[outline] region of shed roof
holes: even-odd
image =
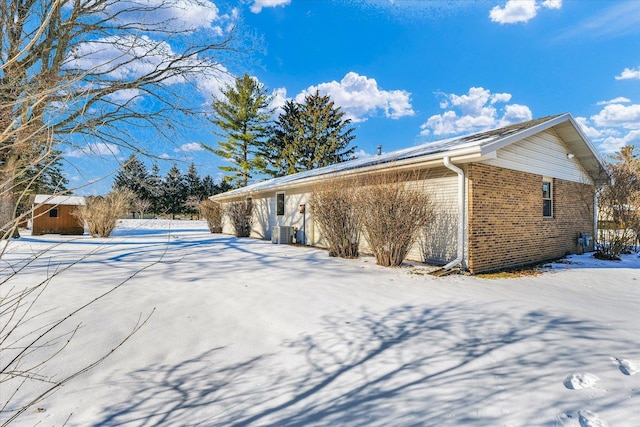
[[[84,196],[68,196],[40,195],[36,195],[34,201],[35,205],[45,204],[50,205],[84,205],[86,204]]]
[[[499,149],[553,127],[590,176],[597,182],[604,182],[606,171],[603,160],[569,112],[558,115],[545,117],[482,132],[435,141],[404,149],[365,158],[361,158],[307,171],[267,180],[210,197],[214,200],[220,200],[307,183],[325,177],[388,168],[392,164],[397,167],[437,161],[441,161],[445,157],[450,157],[452,162],[461,162],[478,161],[489,157]]]

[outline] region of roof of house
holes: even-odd
[[[35,205],[45,204],[50,205],[86,205],[85,198],[81,196],[68,196],[40,195],[36,195],[34,201]]]
[[[324,167],[267,180],[211,197],[215,201],[283,187],[309,182],[325,176],[336,176],[347,173],[354,173],[388,167],[392,163],[397,166],[414,165],[436,160],[440,161],[447,156],[453,161],[476,161],[486,158],[499,149],[530,136],[553,127],[590,176],[599,183],[605,179],[606,171],[602,158],[570,114],[564,114],[549,116],[478,133],[450,138],[378,155],[356,159]]]

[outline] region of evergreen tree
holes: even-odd
[[[134,194],[137,199],[146,200],[150,198],[149,183],[149,173],[144,163],[137,158],[135,154],[132,154],[119,170],[114,180],[113,187],[115,189],[128,189]]]
[[[163,180],[160,174],[160,170],[158,164],[154,163],[153,165],[147,181],[147,188],[149,192],[149,199],[151,203],[151,211],[155,214],[159,214],[165,211],[164,207],[163,196],[164,191],[163,188]]]
[[[185,180],[177,166],[173,165],[168,172],[164,181],[163,192],[163,204],[167,212],[171,214],[173,219],[175,219],[175,215],[181,213],[183,210],[184,204],[188,196]]]
[[[192,214],[196,213],[200,201],[202,201],[205,197],[202,181],[197,171],[195,164],[191,163],[188,170],[187,175],[184,176],[184,180],[186,188],[187,199],[187,203],[185,204],[186,212]]]
[[[218,142],[218,149],[214,150],[214,153],[232,162],[231,166],[220,166],[220,169],[227,173],[224,179],[235,187],[248,185],[255,172],[263,170],[265,166],[264,161],[259,154],[268,130],[268,124],[270,120],[270,113],[267,109],[270,99],[263,85],[247,74],[236,79],[234,86],[227,86],[223,92],[225,99],[215,100],[212,104],[214,114],[211,120],[221,131],[217,134],[225,139]]]
[[[349,148],[351,141],[355,139],[354,128],[350,127],[351,119],[344,119],[344,112],[332,102],[328,95],[321,96],[317,90],[314,94],[307,95],[301,105],[289,100],[284,107],[284,111],[279,117],[272,129],[272,136],[264,147],[262,154],[268,165],[264,170],[275,176],[279,176],[326,166],[355,158],[353,154],[356,147]]]
[[[198,172],[194,163],[191,163],[188,170],[187,175],[185,175],[185,182],[187,189],[188,196],[192,196],[197,198],[199,200],[203,200],[205,196],[203,184]]]
[[[28,211],[31,207],[31,200],[33,195],[40,194],[57,194],[67,192],[68,179],[64,175],[62,171],[62,152],[55,150],[48,155],[43,155],[40,161],[29,165],[29,167],[21,173],[20,179],[16,184],[15,192],[19,195],[17,207],[17,214],[20,215]]]
[[[202,179],[202,183],[203,193],[205,196],[205,198],[215,194],[218,194],[216,190],[218,188],[213,179],[209,174]]]

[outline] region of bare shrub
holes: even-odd
[[[212,201],[213,200],[205,199],[197,206],[201,216],[205,218],[211,233],[222,233],[222,225],[223,211],[220,203]]]
[[[597,251],[596,256],[605,259],[619,259],[619,255],[630,250],[635,242],[640,231],[640,160],[635,153],[635,147],[631,146],[621,147],[620,152],[612,157],[614,161],[608,164],[610,173],[610,183],[602,188],[599,198],[599,231]]]
[[[150,200],[146,199],[135,198],[131,202],[131,208],[134,219],[137,212],[142,220],[146,212],[148,212],[152,204]]]
[[[434,202],[434,211],[432,217],[423,225],[419,241],[423,258],[423,262],[430,263],[439,263],[456,256],[456,249],[452,242],[456,243],[457,233],[458,215],[456,211],[456,207],[444,202]]]
[[[113,191],[105,196],[99,196],[88,198],[85,205],[78,208],[75,212],[76,216],[87,223],[89,233],[94,237],[109,237],[116,225],[116,220],[125,215],[128,210],[133,196],[131,191],[118,189]]]
[[[412,174],[395,173],[369,177],[358,192],[357,202],[363,228],[363,233],[379,266],[400,266],[406,257],[411,247],[416,240],[421,229],[432,219],[434,211],[429,195],[418,189],[410,188],[410,182],[418,177]]]
[[[344,258],[358,258],[361,230],[360,215],[358,214],[356,192],[347,180],[333,180],[318,186],[311,192],[310,205],[313,212],[315,221],[328,245],[329,255]]]
[[[251,198],[249,198],[244,201],[231,202],[225,206],[225,213],[229,219],[237,237],[248,237],[250,236],[253,220],[253,204]]]

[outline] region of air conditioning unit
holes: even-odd
[[[292,244],[293,238],[294,228],[289,226],[273,226],[272,229],[271,239],[272,243],[279,244]]]

